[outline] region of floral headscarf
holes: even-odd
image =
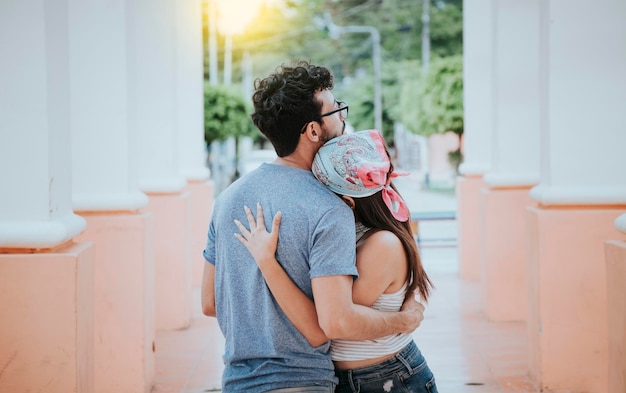
[[[382,190],[383,199],[392,214],[398,221],[405,222],[409,217],[409,210],[401,197],[391,186],[391,179],[395,177],[408,174],[393,172],[388,176],[390,161],[385,149],[384,139],[378,130],[366,130],[336,137],[327,142],[320,148],[313,161],[312,171],[316,178],[334,192],[338,194],[357,198],[370,196]]]

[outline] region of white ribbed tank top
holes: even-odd
[[[351,341],[349,340],[331,340],[330,354],[333,361],[348,361],[370,359],[398,352],[412,341],[412,334],[396,334],[372,340]],[[399,311],[403,303],[406,292],[406,283],[399,291],[389,294],[382,294],[371,307],[382,311]]]

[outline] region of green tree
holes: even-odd
[[[372,44],[368,34],[348,33],[332,38],[324,28],[324,16],[327,12],[337,26],[372,26],[379,30],[381,37],[382,57],[383,131],[389,142],[394,143],[390,136],[395,122],[401,120],[401,92],[405,86],[419,77],[422,45],[422,17],[423,1],[431,1],[430,12],[430,34],[432,63],[438,58],[462,55],[462,0],[287,0],[280,3],[267,3],[261,10],[257,19],[241,34],[233,37],[233,80],[238,81],[241,74],[238,68],[244,51],[250,53],[253,63],[253,78],[265,76],[281,63],[289,63],[301,59],[328,66],[335,76],[335,96],[350,103],[350,122],[358,129],[373,127],[373,77]],[[219,50],[219,59],[223,59],[223,51]]]
[[[463,87],[462,56],[454,56],[435,60],[430,65],[428,71],[425,75],[408,79],[402,90],[401,101],[402,112],[401,119],[407,128],[413,132],[425,136],[452,131],[460,136],[463,132]]]
[[[388,64],[399,61],[421,59],[422,9],[424,0],[287,0],[279,4],[275,3],[265,4],[261,9],[257,18],[246,29],[244,33],[233,36],[233,77],[239,78],[238,66],[244,50],[252,55],[256,76],[265,75],[280,63],[288,63],[296,59],[303,59],[329,66],[339,81],[345,76],[354,76],[359,69],[371,70],[371,45],[366,34],[345,34],[338,38],[330,37],[324,28],[323,17],[327,12],[338,26],[361,25],[371,26],[380,30],[384,73]],[[431,0],[430,25],[431,53],[433,57],[443,57],[462,54],[462,0]],[[219,36],[219,48],[223,48],[223,37]],[[223,57],[223,51],[219,50],[220,62]]]
[[[355,129],[360,130],[374,127],[374,94],[373,77],[361,72],[357,78],[347,78],[338,85],[334,94],[339,100],[346,101],[350,106],[350,116],[349,120]],[[400,120],[400,93],[404,78],[400,75],[409,75],[404,71],[418,68],[418,63],[414,61],[388,63],[386,68],[388,72],[384,73],[382,78],[383,108],[383,134],[388,143],[393,144],[394,123]]]
[[[437,133],[444,133],[448,131],[453,131],[461,137],[464,129],[463,114],[463,87],[462,56],[453,56],[435,60],[430,65],[427,73],[420,77],[408,78],[407,83],[403,86],[401,96],[401,104],[402,112],[400,116],[401,120],[410,131],[419,135],[428,136]],[[449,160],[458,173],[458,168],[463,159],[460,148],[448,155]]]
[[[344,1],[324,0],[323,9],[330,13],[334,23],[341,26],[354,25],[365,25],[377,28],[381,36],[381,44],[383,48],[383,62],[385,66],[390,63],[408,60],[420,60],[422,56],[422,23],[423,1],[409,0],[394,0]],[[444,57],[462,54],[462,0],[431,1],[429,24],[431,47],[431,57]],[[346,64],[344,70],[351,74],[350,70],[356,70],[366,65],[371,57],[371,45],[363,45],[364,37],[352,34],[340,37],[343,44],[339,53],[334,53],[335,58],[338,54]]]
[[[431,55],[434,57],[444,57],[462,55],[463,43],[462,39],[463,33],[463,15],[462,0],[457,1],[435,2],[435,6],[431,8],[430,23]]]
[[[223,141],[229,137],[254,136],[256,130],[249,116],[250,110],[243,98],[238,94],[231,90],[222,87],[205,84],[204,93],[204,111],[205,141],[209,146],[212,141]]]

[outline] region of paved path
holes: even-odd
[[[524,323],[496,323],[487,321],[481,311],[480,288],[477,282],[462,281],[457,276],[456,247],[426,247],[421,250],[425,267],[436,287],[427,307],[424,322],[413,335],[434,373],[440,393],[528,393],[535,392],[527,377],[527,354],[526,327]],[[199,304],[199,288],[193,294],[194,313],[191,325],[188,329],[173,331],[158,331],[156,339],[156,378],[153,393],[196,393],[220,391],[221,374],[223,367],[221,361],[224,341],[215,320],[201,315]]]
[[[418,178],[411,174],[407,176],[403,176],[393,179],[394,184],[406,201],[409,207],[412,212],[418,211],[422,212],[443,211],[457,211],[457,206],[456,197],[448,192],[423,189]]]

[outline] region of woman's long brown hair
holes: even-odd
[[[360,222],[370,229],[368,235],[376,231],[385,230],[392,232],[399,238],[402,244],[407,258],[408,270],[407,280],[408,286],[407,293],[405,299],[413,295],[413,291],[417,290],[423,300],[427,301],[431,291],[434,287],[422,265],[416,242],[409,221],[405,222],[398,221],[392,214],[382,198],[382,190],[371,196],[360,198],[353,198],[355,203],[354,212],[356,220]],[[389,175],[393,170],[393,165],[391,165]],[[391,184],[392,188],[397,191],[395,186]]]

